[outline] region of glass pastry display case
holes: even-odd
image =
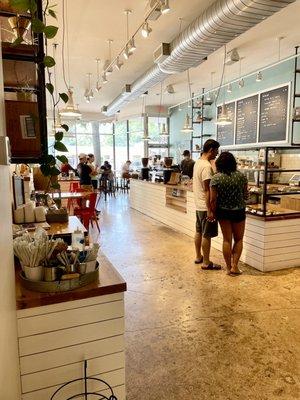
[[[271,218],[274,217],[285,217],[289,218],[296,217],[300,217],[300,146],[278,147],[273,147],[256,148],[227,148],[222,150],[232,152],[236,158],[238,165],[238,169],[247,176],[249,187],[249,198],[247,202],[247,213],[258,216]]]

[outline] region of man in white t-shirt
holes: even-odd
[[[196,211],[196,225],[195,244],[196,256],[195,263],[198,264],[203,263],[202,269],[213,270],[218,270],[222,267],[211,262],[209,256],[210,256],[211,238],[218,235],[218,225],[211,211],[210,200],[210,181],[213,175],[213,171],[211,161],[217,157],[220,144],[213,139],[209,139],[204,143],[202,155],[196,162],[194,166],[193,177],[193,188]]]

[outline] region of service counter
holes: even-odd
[[[112,386],[118,400],[125,400],[124,314],[124,291],[126,291],[126,283],[103,254],[99,255],[98,260],[100,264],[99,281],[68,292],[56,293],[40,293],[27,290],[20,285],[19,270],[16,271],[16,291],[18,338],[22,391],[22,400],[49,400],[57,388],[68,381],[83,377],[83,360],[88,360],[88,367],[87,374],[104,380]],[[54,400],[63,400],[83,391],[83,383],[77,382],[71,386],[64,389],[61,394],[56,396]],[[89,389],[97,391],[104,387],[94,380]]]
[[[291,267],[300,266],[300,219],[289,215],[289,217],[265,218],[253,215],[247,215],[244,243],[244,249],[240,260],[263,272],[272,271]],[[195,211],[194,198],[192,190],[186,186],[180,185],[175,186],[149,182],[138,180],[131,180],[130,185],[130,203],[132,208],[169,226],[176,230],[193,237],[195,232]],[[212,239],[212,247],[222,252],[222,236],[219,229],[219,237]]]

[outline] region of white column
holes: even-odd
[[[17,341],[17,325],[15,295],[15,279],[13,257],[12,234],[11,195],[11,189],[10,166],[0,165],[0,186],[1,190],[0,201],[0,213],[1,217],[0,228],[0,255],[1,259],[0,268],[0,383],[1,399],[10,400],[16,400],[20,399],[20,382]],[[0,45],[0,136],[6,136],[5,119],[3,80],[2,55]]]

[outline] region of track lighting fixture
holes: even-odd
[[[102,81],[104,84],[108,82],[106,74],[107,73],[103,73],[102,76]]]
[[[136,49],[134,38],[131,38],[131,39],[128,44],[128,51],[131,55]]]
[[[118,56],[116,60],[115,66],[117,70],[120,70],[123,65],[123,63]]]
[[[147,21],[146,20],[142,27],[141,32],[142,36],[145,38],[147,38],[150,34],[152,31],[152,30]]]
[[[101,88],[100,82],[100,78],[99,65],[100,59],[97,58],[96,60],[97,64],[97,80],[95,89],[97,93],[98,92],[99,92]]]
[[[163,0],[162,2],[161,9],[161,13],[164,14],[168,13],[170,11],[169,0]]]
[[[239,88],[243,88],[244,86],[244,79],[242,79],[244,78],[240,79],[238,83],[239,87]]]
[[[123,54],[124,57],[127,61],[129,58],[130,54],[128,50],[128,46],[126,44]]]
[[[262,81],[263,77],[261,72],[259,71],[256,76],[256,82],[258,82]]]

